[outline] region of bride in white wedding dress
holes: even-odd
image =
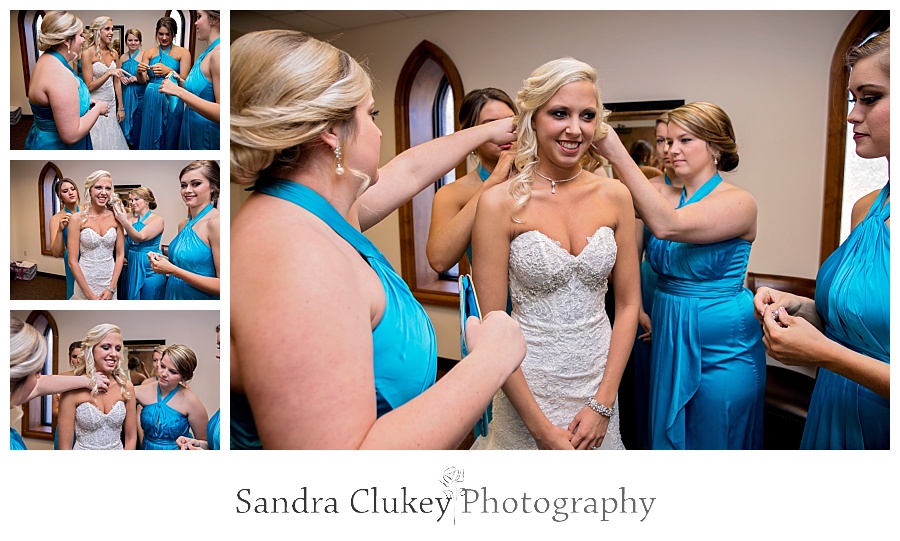
[[[472,449],[624,449],[619,428],[617,393],[636,330],[640,298],[634,212],[628,190],[618,181],[591,173],[599,159],[590,142],[606,135],[595,69],[569,57],[550,62],[536,69],[516,98],[519,109],[517,154],[510,181],[487,190],[479,201],[473,233],[474,279],[484,312],[504,309],[508,288],[513,308],[512,313],[526,338],[527,357],[493,399],[493,417],[486,435],[477,439]],[[605,310],[605,297],[610,281],[615,282],[615,326],[611,326]],[[591,159],[585,169],[581,166],[587,153]]]
[[[92,147],[97,150],[128,150],[129,148],[119,123],[125,118],[120,77],[124,75],[123,71],[117,67],[118,53],[111,46],[113,38],[113,23],[109,17],[101,16],[94,20],[86,30],[86,38],[81,57],[81,74],[90,91],[91,97],[108,103],[110,113],[116,111],[115,115],[100,116],[90,131]]]
[[[110,173],[103,170],[98,170],[89,175],[85,184],[85,198],[88,203],[82,211],[72,215],[69,226],[68,245],[69,266],[75,282],[72,300],[115,300],[117,282],[122,269],[124,257],[124,237],[121,225],[117,222],[111,209],[114,193]],[[78,231],[78,236],[72,233]]]

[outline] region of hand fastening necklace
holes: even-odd
[[[544,175],[535,169],[534,172],[539,176],[546,180],[551,182],[551,193],[554,194],[556,193],[556,184],[561,183],[568,182],[578,178],[583,171],[583,167],[579,167],[579,171],[573,176],[569,178],[563,179],[553,179]]]

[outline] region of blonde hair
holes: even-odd
[[[732,171],[739,165],[739,159],[738,148],[734,131],[731,120],[722,108],[717,105],[706,102],[693,102],[679,107],[669,112],[669,122],[692,134],[699,139],[705,141],[717,162],[716,169],[723,171]]]
[[[101,47],[102,41],[100,37],[100,31],[106,23],[113,20],[107,16],[100,16],[95,18],[87,29],[87,35],[85,41],[84,48],[87,49],[94,46],[98,55],[101,53]],[[111,50],[111,43],[107,50]]]
[[[182,377],[181,384],[186,387],[192,379],[197,365],[197,360],[196,355],[188,346],[176,344],[166,348],[163,353],[163,356],[168,356],[173,363],[175,368]]]
[[[47,344],[43,336],[31,325],[23,322],[16,317],[10,316],[10,381],[13,388],[18,388],[28,376],[41,371],[47,359],[48,351]]]
[[[148,202],[148,206],[151,210],[155,210],[158,207],[154,196],[152,192],[149,188],[145,187],[139,187],[131,190],[129,194],[137,197],[144,200]]]
[[[99,392],[97,385],[97,376],[93,348],[102,342],[105,337],[113,333],[121,334],[120,328],[112,324],[99,324],[89,330],[81,344],[82,352],[78,355],[79,365],[75,370],[75,375],[87,375],[91,381],[91,395],[96,396]],[[127,390],[126,384],[128,378],[122,366],[124,355],[120,355],[117,363],[112,372],[111,376],[119,385],[122,396],[125,400],[131,399],[131,394]]]
[[[67,11],[57,10],[52,10],[44,14],[44,17],[41,21],[41,28],[38,32],[37,46],[39,50],[46,51],[80,34],[84,27],[84,23],[73,13]]]
[[[597,106],[597,122],[593,140],[599,140],[606,136],[608,127],[604,122],[607,115],[603,108],[596,72],[590,65],[572,58],[562,58],[548,62],[534,70],[529,78],[524,81],[523,87],[517,94],[516,103],[520,114],[517,127],[517,150],[514,162],[517,173],[509,182],[509,194],[513,199],[517,208],[523,207],[530,198],[534,171],[539,162],[537,135],[534,129],[534,116],[565,84],[581,81],[591,82],[596,92]],[[588,143],[589,163],[585,168],[592,170],[605,160]],[[514,215],[513,220],[521,223]]]
[[[212,24],[214,22],[217,26],[220,22],[220,10],[197,10],[199,11],[203,11],[207,14]]]
[[[136,28],[132,28],[127,30],[123,38],[126,42],[127,44],[127,39],[129,35],[134,35],[138,40],[138,41],[142,43],[142,34],[140,30]]]
[[[119,198],[114,191],[114,185],[110,173],[105,170],[98,170],[93,172],[88,176],[84,185],[85,190],[84,195],[85,207],[82,211],[82,220],[86,219],[93,201],[90,192],[92,187],[102,178],[109,178],[113,193],[106,207],[109,208],[117,202]]]
[[[372,91],[372,79],[366,70],[347,53],[327,43],[315,39],[301,32],[285,30],[269,30],[245,34],[231,45],[231,181],[240,184],[252,184],[267,171],[294,168],[325,142],[320,139],[322,133],[335,126],[344,126],[343,139],[350,139],[355,132],[354,111]],[[361,193],[371,180],[368,175],[348,168],[348,172],[362,180]],[[259,66],[268,66],[260,73]]]

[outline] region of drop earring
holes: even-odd
[[[334,148],[334,153],[336,161],[336,172],[339,176],[344,174],[344,169],[341,163],[342,153],[341,148],[339,145]]]

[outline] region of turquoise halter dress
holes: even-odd
[[[751,247],[750,241],[737,238],[706,244],[690,244],[659,239],[651,235],[647,249],[650,264],[659,277],[651,316],[653,324],[652,355],[650,371],[650,442],[653,449],[757,449],[762,447],[762,428],[765,382],[765,354],[760,326],[754,317],[752,293],[743,286]],[[718,173],[686,201],[684,188],[679,208],[697,202],[710,193],[722,180]]]
[[[60,138],[50,106],[44,106],[33,103],[29,100],[33,115],[33,122],[26,139],[25,150],[92,150],[89,132],[82,139],[71,145],[64,144]],[[77,76],[72,68],[60,52],[53,50],[46,53],[56,58],[66,66],[78,83],[79,109],[79,114],[82,118],[90,109],[90,92],[87,86],[81,78]]]
[[[816,308],[825,323],[825,336],[852,350],[890,365],[890,229],[885,222],[890,217],[889,182],[882,190],[863,221],[856,226],[847,238],[824,263],[818,272],[815,299]],[[890,449],[890,401],[857,383],[821,367],[818,372],[801,443],[802,449]]]
[[[10,428],[10,451],[23,450],[27,450],[27,449],[22,438],[14,428]]]
[[[141,116],[144,96],[147,86],[136,81],[122,86],[122,98],[125,118],[120,125],[127,141],[132,147],[137,147],[140,141]],[[136,75],[142,52],[138,50],[133,56],[126,52],[123,56],[125,59],[122,63],[122,69],[132,75]]]
[[[184,150],[217,150],[221,147],[219,143],[220,125],[204,117],[186,105],[182,122],[178,148]],[[209,46],[197,59],[184,83],[184,89],[208,102],[215,102],[215,94],[212,82],[203,75],[201,68],[201,63],[208,53],[219,45],[220,40],[216,39]]]
[[[194,231],[192,226],[214,208],[211,202],[195,217],[191,218],[171,242],[169,246],[168,256],[171,262],[178,267],[195,274],[210,277],[217,276],[212,249],[200,239]],[[166,285],[164,299],[169,300],[218,300],[220,296],[208,293],[194,287],[173,275],[169,275]]]
[[[141,448],[145,450],[179,450],[176,439],[181,436],[191,437],[189,422],[187,416],[168,406],[168,402],[180,391],[179,384],[163,398],[158,384],[157,386],[157,402],[143,407],[140,417],[141,426],[144,434]]]
[[[172,150],[177,149],[183,104],[181,100],[159,92],[160,85],[165,77],[155,75],[152,71],[147,71],[150,78],[144,94],[139,143],[139,150],[158,150],[163,149]],[[172,45],[168,49],[158,48],[159,54],[151,58],[149,65],[161,63],[170,68],[178,71],[180,67],[180,61],[170,56]],[[169,104],[174,102],[174,108]]]
[[[375,245],[358,230],[346,221],[327,201],[314,191],[297,183],[280,179],[259,180],[252,189],[263,194],[286,200],[305,209],[323,221],[352,246],[378,275],[385,292],[386,304],[381,320],[372,332],[375,387],[375,400],[379,417],[411,400],[433,385],[436,379],[437,357],[436,339],[433,327],[424,309],[414,297],[406,284]],[[245,395],[231,392],[231,449],[262,449],[254,422],[250,405]]]
[[[155,273],[148,259],[148,253],[152,252],[161,253],[160,246],[162,233],[154,237],[142,242],[136,242],[127,236],[125,242],[125,248],[127,264],[125,268],[125,288],[126,298],[130,300],[159,300],[163,298],[166,287],[166,275]],[[153,214],[149,211],[132,225],[138,231],[142,231],[146,224],[146,220]]]
[[[210,450],[220,450],[220,410],[217,410],[213,416],[210,419],[207,425],[207,442]]]
[[[64,252],[63,256],[64,260],[66,283],[66,299],[70,299],[74,294],[74,285],[75,281],[70,268],[68,258],[68,224],[62,231],[64,247]],[[63,210],[68,214],[74,214],[63,206]],[[80,207],[77,206],[75,212],[80,212]]]

